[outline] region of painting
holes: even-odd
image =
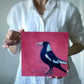
[[[21,52],[22,60],[22,76],[67,76],[67,69],[68,53],[68,41],[69,33],[67,32],[22,32],[21,35],[21,48],[22,54]]]

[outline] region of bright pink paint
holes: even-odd
[[[45,74],[49,69],[48,65],[45,64],[40,58],[40,53],[42,49],[43,46],[42,46],[35,44],[41,42],[45,41],[48,41],[50,44],[52,50],[57,57],[65,61],[67,61],[68,51],[68,37],[69,35],[66,31],[65,33],[61,32],[22,32],[21,35],[21,41],[22,57],[22,76],[49,76],[52,74],[45,75]],[[60,70],[56,68],[53,68],[53,72],[55,72],[51,75],[54,76],[66,76],[67,74]],[[61,64],[62,68],[66,70],[67,70],[67,64]]]

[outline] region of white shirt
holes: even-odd
[[[82,24],[79,11],[78,10],[75,6],[70,3],[59,0],[48,0],[48,1],[45,6],[46,7],[46,11],[44,13],[42,17],[40,15],[36,9],[34,5],[32,0],[27,0],[29,1],[22,1],[14,6],[11,10],[8,15],[7,21],[9,26],[11,30],[15,30],[18,31],[20,29],[25,29],[23,30],[30,32],[28,31],[45,32],[69,32],[69,38],[70,38],[72,42],[78,43],[82,43],[80,44],[84,45],[84,27],[83,29]],[[22,77],[21,74],[21,60],[20,58],[20,63],[16,78],[15,84],[81,84],[74,66],[73,61],[72,63],[71,58],[69,58],[70,65],[70,69],[68,74],[66,78],[58,79],[49,79],[49,77]],[[20,44],[19,46],[17,45],[20,50]]]

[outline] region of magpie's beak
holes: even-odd
[[[39,42],[41,43],[36,43],[39,45],[43,45],[43,42]]]

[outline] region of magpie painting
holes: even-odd
[[[44,74],[53,73],[53,67],[57,68],[66,73],[68,72],[60,66],[62,65],[60,64],[67,64],[67,62],[60,59],[54,54],[49,43],[50,42],[44,41],[45,42],[36,43],[43,46],[42,51],[41,49],[40,57],[43,62],[49,66],[49,70]]]

